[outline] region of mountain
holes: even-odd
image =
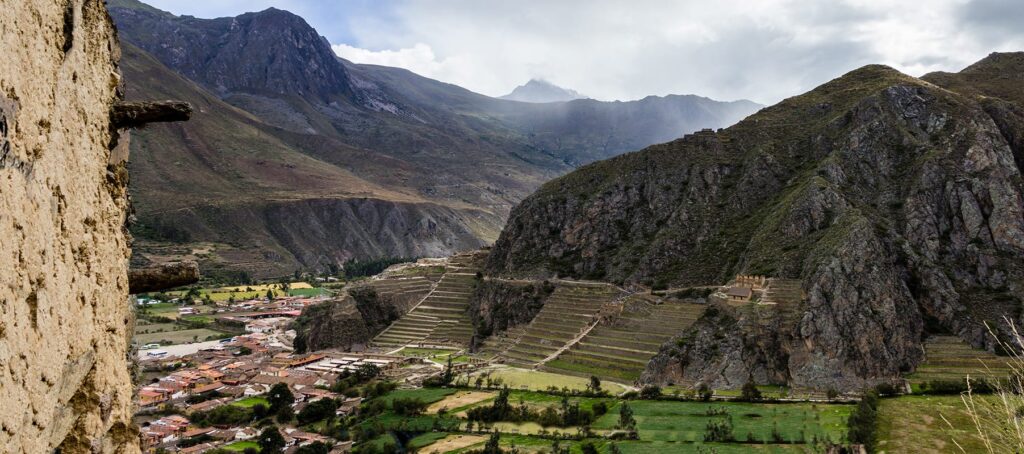
[[[692,327],[664,346],[643,377],[649,383],[707,382],[713,386],[737,387],[748,381],[851,390],[898,377],[916,367],[923,357],[922,339],[928,334],[952,333],[976,346],[994,348],[983,323],[1004,328],[1003,315],[1019,321],[1024,291],[1024,186],[1021,175],[1024,129],[1021,95],[1022,54],[995,54],[957,74],[934,74],[918,80],[881,65],[867,66],[763,110],[724,130],[703,132],[596,163],[549,182],[515,208],[490,257],[487,269],[490,275],[547,277],[557,275],[663,288],[722,285],[740,273],[798,280],[805,299],[794,306],[716,306]]]
[[[205,19],[169,14],[133,0],[118,0],[108,4],[124,46],[122,64],[128,99],[176,98],[191,101],[199,107],[192,121],[179,125],[158,125],[134,133],[131,151],[131,190],[136,210],[134,261],[141,263],[196,258],[206,275],[251,273],[258,277],[282,276],[298,269],[321,270],[339,266],[349,259],[400,256],[436,256],[480,246],[495,240],[511,207],[543,183],[582,164],[676,137],[693,129],[730,125],[760,106],[746,101],[725,103],[694,97],[664,97],[629,103],[602,103],[586,100],[555,104],[531,104],[495,99],[395,68],[354,64],[334,56],[329,43],[299,17],[277,8],[228,18]]]
[[[501,99],[533,103],[544,103],[561,102],[588,98],[573,90],[560,87],[543,80],[532,79],[525,84],[517,87],[510,93],[499,98]]]

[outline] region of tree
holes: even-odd
[[[298,448],[295,452],[295,454],[328,454],[330,451],[330,447],[322,442],[318,441],[308,445],[302,446]]]
[[[279,412],[282,407],[290,407],[294,402],[294,397],[287,384],[280,382],[271,387],[270,391],[267,394],[267,400],[270,405],[270,411],[275,414]]]
[[[298,413],[297,418],[299,424],[308,424],[326,419],[335,415],[338,404],[334,399],[326,398],[322,398],[307,405]]]
[[[484,448],[482,452],[484,454],[498,454],[502,453],[500,446],[500,433],[496,430],[493,431]]]
[[[620,406],[618,427],[625,430],[634,431],[636,428],[636,422],[631,408],[627,402],[623,401]]]
[[[595,394],[600,394],[602,391],[602,385],[600,379],[596,376],[592,375],[590,378],[590,382],[587,387],[589,391]]]
[[[283,436],[280,433],[277,426],[271,425],[262,431],[259,436],[258,443],[262,454],[280,452],[285,445],[285,441]]]
[[[294,411],[291,406],[287,405],[280,407],[276,414],[276,419],[278,423],[283,424],[287,424],[291,422],[294,418]]]
[[[762,399],[762,395],[760,391],[755,384],[751,381],[747,381],[743,386],[741,390],[740,400],[751,402],[758,401]]]
[[[599,454],[599,452],[595,446],[590,442],[586,442],[581,445],[581,450],[583,454]]]
[[[609,449],[610,454],[621,454],[621,451],[617,444],[613,443],[610,446],[610,451]]]
[[[449,385],[453,381],[454,377],[452,362],[452,355],[448,356],[447,364],[442,377],[442,382],[445,386]]]
[[[268,288],[267,292],[266,293],[266,299],[269,301],[273,301],[274,299],[274,294],[273,290]]]

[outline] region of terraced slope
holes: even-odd
[[[917,367],[916,372],[906,377],[912,382],[917,383],[935,380],[962,380],[965,376],[978,377],[1006,378],[1012,371],[1007,362],[1011,358],[998,356],[985,350],[975,349],[955,336],[932,336],[925,341],[925,361]]]
[[[395,298],[400,301],[404,301],[412,298],[418,301],[428,294],[433,289],[433,282],[427,278],[421,277],[412,277],[410,278],[394,278],[374,280],[367,283],[366,285],[374,288],[380,295]]]
[[[706,305],[677,302],[667,302],[660,304],[638,298],[629,301],[621,315],[611,323],[598,326],[569,350],[544,365],[543,370],[587,377],[594,375],[608,380],[632,382],[639,378],[650,359],[656,355],[661,345],[672,337],[693,324],[704,311]]]
[[[603,307],[610,306],[622,294],[617,288],[606,284],[571,284],[559,286],[549,298],[541,310],[518,339],[515,344],[500,354],[500,358],[506,363],[514,366],[532,368],[560,350],[596,323]]]
[[[795,304],[801,302],[803,298],[803,293],[800,280],[796,279],[786,279],[775,278],[769,279],[767,288],[764,296],[760,302],[762,304]]]
[[[372,345],[382,347],[394,347],[412,344],[420,344],[445,345],[457,347],[467,346],[472,336],[472,323],[467,313],[477,274],[480,268],[480,253],[458,255],[451,258],[444,274],[426,297],[408,313],[402,317],[374,338]],[[422,281],[429,282],[426,278]]]

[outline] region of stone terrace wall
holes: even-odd
[[[108,167],[112,137],[108,112],[118,96],[118,44],[102,0],[4,0],[0,17],[0,181],[0,451],[11,452],[121,452],[138,452],[137,433],[131,422],[132,386],[126,361],[132,320],[127,300],[128,239],[123,229],[127,206],[124,168],[118,165]]]

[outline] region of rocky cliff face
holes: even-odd
[[[1024,200],[1017,144],[1021,123],[1011,89],[987,91],[989,97],[1003,95],[996,101],[981,99],[968,90],[953,91],[881,66],[868,66],[764,110],[725,130],[697,134],[589,166],[549,183],[515,209],[490,258],[488,269],[491,274],[515,276],[574,276],[656,286],[721,284],[737,273],[801,279],[807,298],[789,317],[767,322],[741,310],[729,317],[732,323],[709,316],[680,337],[686,341],[668,345],[644,377],[653,383],[672,377],[736,386],[749,379],[803,386],[853,389],[912,370],[921,358],[924,329],[952,332],[979,346],[986,343],[982,322],[1001,323],[1001,316],[1019,319],[1024,278]],[[963,85],[980,85],[959,77]]]
[[[348,290],[344,296],[330,301],[305,308],[293,327],[296,331],[295,348],[300,351],[313,351],[331,348],[350,349],[357,345],[364,345],[413,307],[423,296],[418,294],[408,294],[404,297],[397,294],[381,294],[372,286],[360,286]]]
[[[123,229],[127,204],[124,167],[108,164],[115,137],[110,125],[110,109],[117,98],[119,46],[102,1],[90,0],[43,0],[28,2],[7,2],[0,11],[0,44],[5,56],[0,72],[0,299],[0,428],[0,445],[5,452],[137,452],[137,433],[132,422],[132,388],[127,363],[132,317],[127,299],[128,240]]]
[[[538,282],[524,281],[509,281],[497,279],[480,280],[471,299],[469,311],[472,317],[474,328],[473,346],[487,336],[507,330],[518,325],[529,323],[542,308],[546,299],[556,288],[547,281]]]

